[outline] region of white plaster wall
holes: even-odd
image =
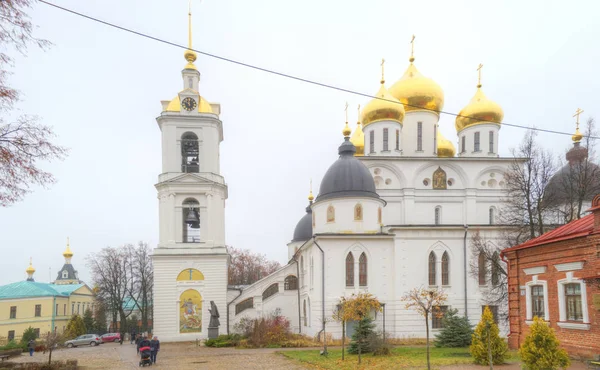
[[[395,121],[377,121],[366,126],[363,130],[365,137],[365,155],[397,156],[400,156],[402,152],[402,125]],[[388,128],[388,150],[384,152],[384,128]],[[396,130],[399,130],[400,138],[398,151],[396,149]],[[370,132],[374,132],[374,145],[373,150],[371,150],[370,141]]]
[[[380,231],[380,225],[378,222],[378,209],[383,207],[384,203],[380,200],[369,198],[340,198],[320,201],[313,204],[312,209],[315,224],[313,228],[313,233],[342,233],[346,232],[361,233],[372,233]],[[354,221],[354,208],[359,202],[363,208],[363,221]],[[334,207],[335,211],[335,222],[327,222],[327,210],[330,205]]]
[[[489,123],[482,123],[467,127],[458,133],[459,140],[458,157],[498,157],[498,140],[500,125]],[[480,152],[474,152],[474,136],[475,132],[480,132]],[[491,130],[494,134],[494,140],[493,151],[490,151],[489,142],[489,133]],[[461,147],[462,141],[461,137],[465,136],[465,150]]]
[[[434,147],[434,140],[437,134],[436,126],[439,120],[439,116],[435,113],[426,111],[413,111],[411,112],[407,112],[404,119],[401,143],[403,151],[403,156],[416,157],[429,157],[434,156],[434,152],[438,149]],[[417,122],[423,122],[422,137],[422,151],[417,151]]]

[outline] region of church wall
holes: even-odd
[[[347,232],[362,233],[368,233],[377,232],[381,229],[378,220],[378,209],[383,208],[383,204],[380,200],[365,198],[345,198],[343,199],[334,199],[321,201],[313,204],[312,208],[315,225],[312,231],[316,234],[323,233],[343,233]],[[362,221],[355,220],[355,207],[358,203],[362,205]],[[328,221],[328,210],[331,205],[334,210],[334,221]]]
[[[402,125],[394,121],[378,121],[368,125],[363,129],[365,137],[365,155],[396,156],[401,155],[402,143],[401,139],[402,135]],[[388,128],[388,149],[384,151],[384,129]],[[399,130],[399,135],[400,139],[399,144],[399,150],[396,149],[396,130]],[[370,142],[370,136],[372,131],[374,134],[374,145],[371,149]]]
[[[430,157],[434,155],[434,138],[437,133],[436,126],[439,119],[438,115],[432,112],[424,111],[418,111],[416,112],[407,112],[404,119],[401,142],[403,150],[401,155],[411,157],[426,156]],[[422,122],[422,151],[417,151],[417,128],[418,122]]]

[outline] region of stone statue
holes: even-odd
[[[217,306],[214,302],[215,301],[210,301],[211,308],[209,310],[211,317],[210,315],[210,320],[208,328],[208,335],[209,339],[213,339],[218,337],[219,328],[220,324],[219,317],[220,317]]]

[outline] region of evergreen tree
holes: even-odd
[[[94,325],[94,320],[92,312],[89,308],[85,310],[83,318],[83,322],[86,330],[86,333],[93,333],[95,328]]]
[[[75,314],[68,321],[65,333],[67,338],[74,338],[78,336],[86,333],[86,328],[83,320],[80,316]]]
[[[94,319],[94,333],[101,335],[106,333],[107,323],[106,308],[102,301],[96,301],[96,307]]]
[[[36,334],[33,328],[30,326],[24,331],[21,340],[21,344],[28,344],[30,340],[36,340]]]
[[[499,336],[499,330],[497,325],[494,321],[493,315],[488,306],[486,306],[479,322],[472,336],[472,343],[470,347],[470,352],[476,363],[482,365],[495,365],[504,363],[507,356],[508,346],[504,339]]]
[[[375,324],[370,316],[366,316],[357,322],[348,351],[348,353],[354,354],[358,354],[360,349],[360,353],[368,353],[372,351],[372,349],[369,342],[369,338],[375,334]]]
[[[471,343],[473,330],[471,325],[466,317],[457,315],[458,310],[454,309],[451,309],[447,311],[442,319],[443,324],[443,328],[436,336],[435,347],[468,347]]]
[[[552,328],[547,325],[544,320],[536,316],[533,323],[530,327],[530,331],[520,348],[519,353],[522,361],[528,370],[550,370],[565,369],[569,367],[570,361],[568,356],[565,350],[559,347],[560,344]]]

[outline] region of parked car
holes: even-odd
[[[121,338],[121,337],[120,333],[107,333],[103,335],[102,334],[101,339],[103,343],[110,342],[119,342]]]
[[[99,335],[95,334],[86,334],[80,336],[76,338],[65,342],[65,345],[69,348],[85,345],[95,346],[102,343],[102,340]]]

